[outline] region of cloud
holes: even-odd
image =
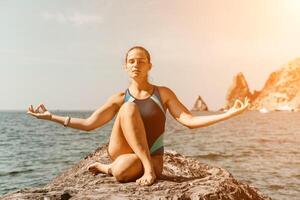
[[[76,26],[89,25],[101,24],[103,22],[103,18],[101,16],[97,15],[88,14],[84,14],[77,12],[75,12],[71,14],[66,14],[58,12],[54,13],[44,12],[41,15],[45,20],[54,21],[61,23],[70,23]]]

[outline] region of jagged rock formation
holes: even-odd
[[[107,146],[99,148],[94,152],[69,169],[63,172],[45,186],[40,188],[24,189],[4,196],[0,198],[1,200],[22,199],[29,199],[33,200],[42,199],[56,200],[57,199],[89,199],[91,200],[98,199],[178,199],[225,200],[256,200],[271,199],[262,194],[256,189],[250,186],[235,180],[231,174],[222,168],[214,167],[201,163],[199,161],[180,155],[173,151],[167,151],[164,156],[164,161],[163,176],[155,183],[151,186],[138,186],[135,182],[129,183],[118,183],[114,178],[107,175],[101,174],[94,176],[87,171],[87,166],[95,161],[110,162],[107,153]]]
[[[221,109],[225,110],[228,109],[233,106],[235,100],[238,99],[242,100],[246,97],[247,97],[252,101],[254,97],[258,95],[260,93],[257,91],[256,90],[255,95],[252,95],[250,91],[246,80],[243,74],[241,72],[234,76],[233,81],[230,87],[227,92],[225,106]]]
[[[208,108],[206,104],[201,97],[202,96],[198,96],[196,100],[192,109],[190,110],[195,111],[208,111]]]
[[[280,70],[274,72],[270,75],[261,92],[258,96],[253,103],[252,109],[258,110],[264,108],[268,110],[281,110],[298,111],[300,108],[300,58],[297,58],[281,68]]]

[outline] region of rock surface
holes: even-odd
[[[195,111],[208,111],[208,108],[206,104],[202,98],[200,97],[202,96],[198,96],[196,100],[192,109],[190,110]]]
[[[238,73],[235,77],[234,75],[233,81],[227,92],[225,106],[223,107],[223,111],[224,110],[228,109],[233,106],[235,100],[238,99],[242,100],[246,97],[247,97],[252,101],[254,96],[252,95],[250,91],[246,80],[243,74],[244,73]],[[259,95],[256,93],[258,93],[256,90],[255,96]]]
[[[2,196],[0,200],[23,199],[39,199],[43,200],[64,199],[106,199],[179,199],[224,200],[256,200],[271,199],[262,194],[256,189],[248,185],[242,183],[234,179],[232,175],[224,169],[203,164],[196,160],[180,155],[173,151],[167,151],[164,156],[164,165],[163,176],[155,183],[151,186],[138,186],[135,182],[127,183],[118,183],[114,178],[104,174],[100,174],[94,176],[86,170],[88,165],[96,161],[100,161],[106,163],[110,161],[107,155],[107,145],[97,149],[92,153],[69,169],[63,172],[55,178],[48,184],[42,188],[23,189],[19,191]]]
[[[257,110],[264,108],[268,110],[280,110],[299,111],[300,107],[300,58],[297,58],[281,68],[280,70],[274,72],[270,75],[261,92],[258,96],[253,103],[252,109]]]

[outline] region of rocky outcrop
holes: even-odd
[[[198,161],[181,155],[173,151],[167,151],[164,156],[164,165],[162,177],[151,186],[138,186],[135,182],[127,183],[118,183],[114,178],[104,174],[93,175],[87,171],[87,166],[96,161],[100,161],[104,163],[110,162],[107,153],[107,146],[98,148],[94,153],[87,156],[86,158],[60,174],[45,186],[40,188],[24,189],[4,196],[0,198],[1,200],[22,199],[47,199],[51,200],[58,199],[115,199],[196,199],[208,200],[210,199],[229,200],[254,200],[271,199],[262,194],[256,189],[238,181],[228,172],[221,168],[209,166]]]
[[[250,103],[249,109],[254,110],[259,110],[263,112],[276,111],[300,111],[300,58],[297,58],[281,68],[281,69],[272,73],[269,77],[261,91],[256,91],[252,94],[245,79],[244,75],[240,73],[233,78],[233,82],[230,87],[227,93],[225,106],[220,110],[225,110],[230,108],[233,104],[236,99],[243,100],[246,96],[250,99],[251,105]]]
[[[262,109],[273,110],[279,110],[298,111],[300,108],[300,57],[290,62],[279,70],[274,72],[270,75],[261,92],[258,96],[253,103],[252,108],[256,110]]]
[[[195,102],[193,107],[192,107],[191,111],[208,111],[208,108],[206,104],[202,98],[200,97],[202,96],[198,96]]]
[[[229,109],[229,108],[233,106],[235,100],[238,99],[242,100],[246,97],[247,97],[251,100],[249,101],[253,100],[254,96],[258,96],[258,93],[260,93],[256,91],[255,95],[252,95],[250,91],[246,80],[243,74],[244,73],[238,73],[235,77],[234,75],[233,81],[230,87],[227,92],[226,98],[226,102],[224,108],[223,106],[223,110]]]

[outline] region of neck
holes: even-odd
[[[131,81],[129,87],[130,88],[134,89],[135,90],[141,91],[142,90],[147,90],[145,91],[151,90],[152,86],[153,85],[149,83],[147,79],[143,80],[141,80],[131,79]]]

